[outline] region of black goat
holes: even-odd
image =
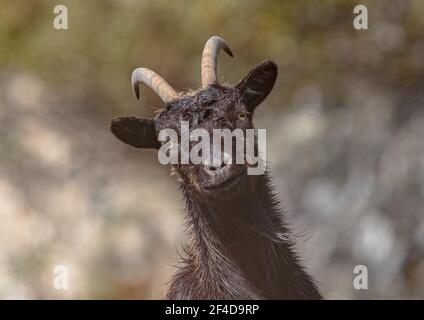
[[[269,172],[262,175],[247,175],[246,170],[248,164],[222,163],[218,164],[172,164],[172,170],[179,178],[186,203],[187,227],[190,238],[182,264],[172,280],[167,295],[168,299],[321,299],[321,295],[310,276],[303,270],[293,249],[288,230],[284,222],[283,211],[271,185]],[[225,128],[246,130],[253,128],[252,115],[255,109],[271,92],[277,76],[277,65],[271,61],[266,61],[257,66],[236,86],[218,85],[216,78],[216,63],[219,50],[223,49],[232,56],[230,49],[220,37],[214,36],[206,43],[202,58],[202,89],[190,93],[179,95],[160,77],[151,70],[140,68],[133,71],[132,82],[135,93],[139,98],[139,82],[147,83],[162,99],[167,106],[153,119],[144,119],[133,117],[116,118],[112,121],[111,131],[123,142],[139,148],[160,148],[162,143],[157,139],[161,129],[174,129],[181,134],[181,120],[190,122],[191,129],[202,128],[211,133],[213,129]]]

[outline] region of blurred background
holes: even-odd
[[[222,53],[219,60],[219,78],[235,84],[255,65],[268,58],[278,63],[280,74],[273,92],[256,113],[256,127],[267,128],[268,156],[275,183],[288,209],[287,216],[297,240],[297,249],[328,299],[424,298],[424,1],[387,0],[359,1],[368,7],[370,29],[359,31],[352,28],[354,1],[261,1],[245,0],[192,2],[159,0],[153,1],[120,0],[76,1],[19,0],[0,2],[0,298],[117,298],[142,299],[161,298],[177,261],[177,252],[183,241],[183,203],[176,182],[169,175],[168,168],[159,164],[155,151],[133,149],[117,141],[107,130],[112,117],[127,115],[151,116],[163,104],[152,91],[142,86],[142,101],[137,101],[131,92],[130,75],[134,68],[142,66],[155,70],[177,89],[197,88],[200,83],[200,59],[204,44],[211,35],[221,35],[228,43],[236,56],[232,59]],[[68,7],[69,30],[55,30],[53,8],[59,3]],[[353,270],[356,265],[368,266],[368,290],[354,290]],[[57,290],[53,285],[56,265],[68,266],[68,290]]]

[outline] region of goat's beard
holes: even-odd
[[[246,171],[229,177],[221,184],[217,184],[216,186],[210,187],[210,180],[202,178],[198,171],[193,168],[189,168],[192,170],[185,170],[180,167],[179,170],[174,167],[171,171],[180,183],[183,190],[198,200],[204,203],[213,204],[221,202],[231,202],[238,198],[254,195],[258,180],[258,176],[253,176],[247,175]]]

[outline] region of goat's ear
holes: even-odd
[[[274,62],[270,60],[266,60],[251,70],[248,74],[236,87],[241,90],[242,94],[242,98],[249,110],[253,112],[256,107],[266,98],[271,91],[274,85],[278,72],[277,66]]]
[[[110,129],[113,134],[121,141],[134,147],[141,148],[154,148],[158,149],[160,145],[158,141],[153,120],[149,119],[145,119],[136,117],[121,117],[113,119],[110,125]]]

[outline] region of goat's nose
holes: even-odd
[[[226,164],[222,162],[223,163],[215,164],[206,164],[206,169],[209,171],[216,171],[221,169],[225,167],[226,165]]]
[[[205,164],[205,168],[206,170],[211,172],[211,173],[216,171],[223,170],[230,165],[231,161],[231,157],[229,154],[225,153],[223,153],[221,159],[221,160],[214,158],[211,163],[207,163]]]

